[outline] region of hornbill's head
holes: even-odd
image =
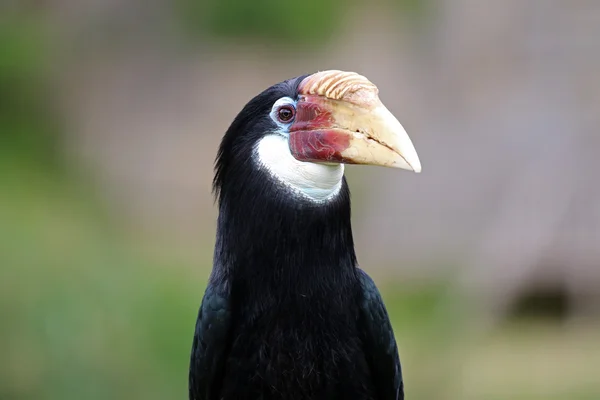
[[[343,185],[344,164],[361,164],[400,168],[420,172],[421,166],[418,156],[409,137],[399,122],[379,100],[377,87],[363,76],[355,73],[331,70],[294,78],[272,86],[251,100],[238,115],[223,138],[217,160],[214,187],[223,197],[224,191],[241,195],[249,181],[258,182],[266,190],[276,187],[279,193],[318,203],[334,198]]]

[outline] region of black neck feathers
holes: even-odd
[[[316,287],[314,282],[341,279],[347,273],[351,273],[356,263],[350,219],[350,197],[345,178],[341,189],[334,199],[319,204],[303,198],[278,182],[264,170],[248,167],[245,173],[239,174],[237,179],[228,179],[228,184],[221,188],[219,196],[219,212],[215,253],[215,268],[237,280],[252,281],[259,280],[302,290]]]

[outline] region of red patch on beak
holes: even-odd
[[[292,154],[298,161],[327,162],[332,162],[341,163],[345,161],[341,154],[348,147],[350,140],[349,136],[345,133],[333,129],[331,130],[297,131],[289,133],[289,146]]]
[[[322,104],[322,100],[314,96],[302,96],[297,105],[297,109],[295,121],[291,127],[291,131],[304,131],[309,130],[334,128],[335,120],[330,110],[327,109],[325,104]]]
[[[341,154],[349,146],[350,138],[347,132],[337,128],[334,117],[323,102],[318,96],[302,96],[297,106],[297,112],[295,120],[290,128],[289,141],[290,151],[295,158],[300,161],[323,162],[334,162],[338,163],[345,162]]]

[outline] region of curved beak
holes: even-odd
[[[300,161],[373,165],[400,168],[420,172],[421,166],[419,158],[410,138],[400,123],[378,98],[378,90],[372,83],[358,74],[338,71],[325,71],[307,77],[300,83],[296,118],[290,129],[289,145],[292,155]]]

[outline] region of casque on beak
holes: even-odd
[[[299,86],[299,96],[295,121],[290,128],[289,144],[291,153],[297,160],[314,162],[360,164],[400,168],[420,172],[421,166],[418,155],[408,135],[400,123],[387,109],[379,99],[377,87],[364,77],[355,73],[331,70],[316,73],[304,79]]]

